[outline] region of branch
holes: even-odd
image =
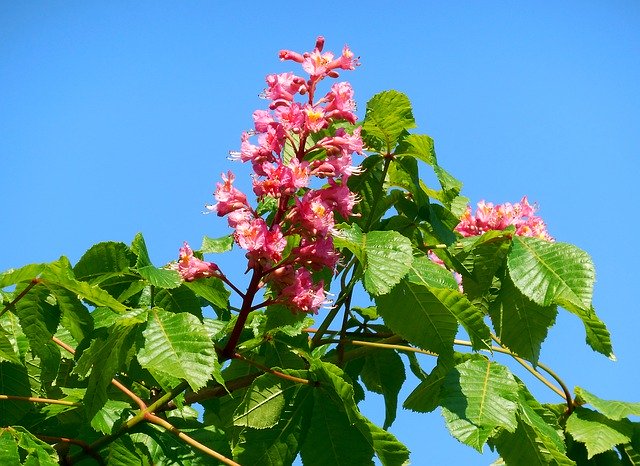
[[[93,458],[97,461],[99,465],[104,465],[106,464],[104,460],[100,455],[100,454],[92,449],[89,444],[81,440],[62,437],[49,436],[45,435],[34,435],[45,442],[56,444],[58,443],[71,444],[75,445],[80,446],[85,453]]]
[[[233,356],[234,359],[238,359],[243,361],[263,371],[264,372],[269,373],[275,376],[292,382],[306,384],[315,384],[309,380],[289,375],[273,369],[259,363],[251,360],[236,352]]]

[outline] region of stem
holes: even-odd
[[[229,466],[241,466],[241,465],[204,445],[184,433],[165,420],[153,414],[149,414],[145,416],[146,420],[162,427],[174,434],[186,443]]]
[[[85,453],[93,458],[101,465],[106,464],[103,458],[95,451],[91,449],[90,445],[85,442],[81,440],[62,437],[49,436],[45,435],[36,435],[36,437],[45,442],[50,443],[63,443],[77,445],[81,447]]]
[[[261,268],[258,264],[253,270],[252,278],[243,299],[242,306],[234,327],[231,334],[228,342],[220,353],[221,361],[231,359],[233,356],[241,334],[249,314],[251,312],[253,300],[259,288],[260,281],[262,277],[262,272]]]
[[[38,397],[27,397],[11,395],[0,395],[0,400],[13,400],[30,402],[39,403],[44,403],[61,405],[68,406],[74,406],[78,407],[83,405],[80,403],[62,400],[42,398]]]
[[[237,293],[241,298],[245,297],[244,293],[238,288],[229,280],[227,278],[224,274],[220,274],[218,278],[219,278]]]
[[[233,356],[234,359],[238,359],[243,361],[263,371],[271,374],[277,377],[290,381],[297,383],[307,384],[308,385],[313,383],[306,379],[301,378],[289,375],[273,369],[267,366],[261,364],[257,362],[251,360],[236,352]]]
[[[140,411],[134,416],[125,422],[115,433],[102,437],[91,444],[90,448],[95,451],[99,451],[103,447],[118,438],[119,436],[128,431],[141,422],[146,421],[146,416],[153,412],[160,407],[172,400],[185,390],[188,386],[188,382],[182,382],[176,387],[168,392],[146,408],[146,409]],[[84,452],[79,452],[69,457],[69,463],[71,464],[77,461],[84,456]]]
[[[33,278],[27,287],[12,301],[4,307],[0,313],[0,317],[7,311],[11,308],[13,308],[17,302],[23,298],[33,287],[42,281],[38,278]]]
[[[334,307],[329,312],[323,321],[320,325],[311,341],[312,348],[317,346],[322,337],[329,327],[339,311],[340,308],[344,302],[346,302],[352,291],[357,281],[357,273],[358,267],[353,268],[352,276],[345,288],[344,284],[340,293]],[[349,269],[347,267],[343,273],[343,278],[347,274]],[[355,263],[354,261],[351,266]]]

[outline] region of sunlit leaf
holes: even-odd
[[[631,422],[626,419],[622,420],[612,420],[600,413],[585,408],[577,407],[569,417],[566,422],[566,431],[577,441],[585,444],[588,454],[588,458],[592,458],[594,455],[608,451],[617,445],[629,443],[633,434],[633,428]]]
[[[375,95],[368,103],[362,128],[363,139],[367,146],[380,152],[391,152],[398,142],[400,136],[410,129],[416,126],[412,111],[411,104],[407,96],[397,91],[390,90]]]
[[[640,402],[609,401],[602,399],[580,387],[576,387],[575,392],[578,402],[589,404],[599,412],[608,418],[614,420],[620,420],[630,416],[640,416]]]

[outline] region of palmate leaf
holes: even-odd
[[[556,305],[542,306],[535,303],[522,294],[514,285],[507,275],[502,281],[502,285],[496,300],[489,307],[489,312],[497,335],[502,343],[519,356],[536,364],[539,356],[542,343],[546,338],[549,328],[554,324],[557,313]]]
[[[609,333],[604,325],[596,315],[591,303],[595,276],[595,270],[591,259],[587,253],[570,244],[549,242],[538,238],[515,236],[513,240],[513,246],[507,258],[509,275],[516,287],[526,296],[540,306],[559,305],[578,316],[585,326],[588,344],[595,350],[614,360]]]
[[[391,152],[398,142],[400,137],[409,129],[414,128],[416,124],[412,112],[411,104],[407,96],[397,91],[390,90],[375,95],[368,101],[362,129],[363,140],[368,147],[379,152]]]
[[[337,247],[346,247],[358,258],[364,271],[364,277],[363,282],[366,290],[373,295],[378,296],[388,293],[407,273],[413,259],[411,241],[396,231],[374,231],[364,234],[357,225],[344,229],[333,239]]]
[[[204,325],[194,315],[186,313],[173,314],[154,307],[150,312],[146,328],[143,332],[145,343],[143,348],[139,351],[137,358],[142,367],[175,380],[185,379],[194,391],[204,386],[214,373],[218,382],[222,381],[213,344]]]
[[[187,286],[184,284],[176,288],[170,289],[162,289],[157,292],[154,298],[154,305],[168,312],[176,313],[183,312],[188,312],[200,318],[202,317],[201,303],[194,292]]]
[[[457,330],[458,324],[453,314],[441,304],[440,300],[425,286],[402,280],[390,293],[376,298],[379,313],[388,327],[403,338],[423,349],[440,354],[447,354],[453,352],[453,343]]]
[[[496,427],[501,427],[510,432],[514,432],[517,427],[517,401],[518,384],[507,368],[487,359],[471,359],[458,365],[446,375],[441,391],[441,399],[442,413],[449,430],[454,437],[480,451],[484,443],[489,437]]]
[[[230,293],[225,287],[222,281],[215,277],[209,277],[189,282],[185,282],[184,285],[196,294],[211,303],[216,309],[223,310],[228,310]]]
[[[612,449],[617,445],[630,443],[633,435],[633,425],[628,419],[618,420],[613,420],[608,418],[602,414],[586,408],[578,407],[574,411],[569,417],[566,422],[566,431],[577,441],[585,444],[588,454],[589,459],[596,455]]]
[[[406,378],[404,365],[400,357],[395,351],[389,350],[381,350],[372,352],[366,356],[364,365],[361,375],[362,381],[369,390],[383,395],[385,402],[385,420],[383,426],[384,429],[388,429],[396,418],[398,394]]]
[[[632,402],[612,401],[604,400],[592,394],[586,390],[580,387],[576,387],[575,392],[578,402],[590,404],[592,406],[598,411],[608,418],[614,420],[620,420],[630,416],[640,416],[640,402]]]

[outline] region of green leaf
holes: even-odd
[[[214,373],[219,374],[219,369],[213,343],[209,338],[205,326],[194,315],[186,313],[174,314],[158,309],[153,309],[150,313],[148,322],[143,334],[145,341],[145,346],[138,352],[137,358],[142,367],[147,369],[154,373],[159,373],[171,378],[186,380],[194,391],[204,386]]]
[[[241,464],[252,465],[277,466],[292,463],[296,457],[305,438],[309,427],[313,408],[313,388],[305,385],[295,385],[295,395],[286,403],[281,412],[277,425],[270,429],[243,429],[238,442],[233,449],[234,459]],[[298,375],[304,377],[304,372]]]
[[[132,252],[124,243],[118,242],[101,242],[93,246],[85,252],[73,269],[74,274],[77,279],[83,281],[100,281],[101,276],[108,274],[128,272],[129,267],[133,265],[134,259]]]
[[[88,384],[84,400],[85,411],[88,419],[92,419],[97,412],[104,406],[108,398],[107,391],[115,374],[125,369],[125,365],[130,357],[129,352],[136,349],[135,344],[138,323],[134,319],[117,321],[109,330],[101,329],[89,346],[78,358],[74,373],[84,376],[91,370],[88,380]]]
[[[458,289],[458,284],[451,272],[445,268],[435,263],[426,256],[414,257],[407,279],[410,282],[423,285],[427,287]]]
[[[456,363],[460,361],[458,354],[454,357],[447,356],[443,357],[439,357],[436,365],[429,374],[410,394],[404,402],[403,407],[416,412],[427,413],[431,412],[437,408],[440,404],[440,391],[446,376],[453,368]]]
[[[363,434],[351,421],[343,405],[333,397],[328,395],[325,391],[316,389],[314,393],[314,406],[309,431],[300,451],[304,466],[319,466],[334,465],[338,466],[373,465],[372,459],[374,452],[372,445],[372,440],[366,438]]]
[[[31,390],[27,371],[24,366],[7,362],[0,362],[0,394],[27,397],[31,396]],[[3,425],[9,425],[17,423],[28,412],[32,409],[32,405],[23,401],[13,400],[0,400],[0,423]]]
[[[569,466],[577,464],[567,457],[565,453],[557,449],[551,444],[545,441],[532,426],[523,422],[519,421],[517,428],[514,433],[503,430],[491,440],[491,444],[495,446],[499,454],[506,464],[511,465],[544,466],[548,465]]]
[[[516,402],[518,395],[518,384],[507,368],[496,363],[483,358],[470,360],[457,365],[446,376],[442,387],[441,398],[442,412],[449,430],[454,437],[480,451],[484,443],[496,427],[501,427],[510,432],[514,432],[517,428],[517,420],[516,415],[518,408]]]
[[[97,285],[93,285],[87,282],[79,281],[74,277],[71,267],[66,257],[61,257],[58,261],[47,264],[41,276],[43,282],[48,285],[56,285],[66,289],[75,294],[80,298],[88,301],[95,306],[103,306],[108,307],[119,313],[126,312],[127,307],[118,301]]]
[[[157,292],[154,299],[154,305],[168,312],[176,313],[183,312],[188,312],[198,317],[202,317],[201,303],[194,292],[187,286],[184,284],[176,288],[170,289],[162,289]]]
[[[566,422],[566,431],[577,441],[585,444],[587,449],[589,459],[595,455],[612,449],[617,445],[629,443],[633,434],[633,427],[630,421],[626,420],[612,420],[600,413],[585,408],[577,407],[569,417]]]
[[[296,385],[290,382],[287,382],[270,374],[264,374],[253,381],[250,387],[245,393],[244,399],[237,408],[235,412],[233,421],[234,425],[249,427],[256,429],[263,429],[275,426],[279,422],[281,413],[285,406],[287,395],[294,395],[296,390]]]
[[[403,280],[389,293],[376,298],[379,313],[388,327],[403,338],[423,349],[439,354],[447,354],[453,352],[453,343],[457,330],[458,324],[454,316],[427,287]]]
[[[108,451],[107,464],[122,466],[145,466],[150,465],[150,454],[148,450],[145,446],[139,443],[134,443],[129,436],[120,436],[113,442],[109,444]]]
[[[383,395],[385,402],[385,419],[383,428],[388,429],[396,418],[398,394],[406,378],[404,365],[399,355],[394,350],[380,350],[368,354],[365,359],[365,363],[361,375],[362,380],[367,388],[372,391]]]
[[[18,269],[10,269],[0,274],[0,289],[23,282],[30,281],[39,276],[45,267],[45,264],[30,264]]]
[[[463,285],[466,294],[473,298],[480,296],[486,292],[491,286],[497,271],[503,267],[504,262],[511,247],[513,232],[509,230],[503,231],[491,230],[474,240],[472,244],[465,250],[466,257],[463,260],[461,256],[457,257],[463,261],[465,268],[471,272],[470,276],[463,275]]]
[[[16,355],[15,349],[11,341],[7,338],[6,333],[2,327],[0,327],[0,362],[7,361],[16,364],[22,364],[17,353]]]
[[[178,287],[182,283],[182,279],[180,275],[176,270],[162,269],[155,267],[151,262],[142,233],[138,233],[132,242],[131,249],[137,256],[136,266],[138,273],[152,285],[161,288],[169,289]]]
[[[361,422],[355,424],[360,430],[365,432],[365,438],[368,439],[371,437],[371,443],[376,455],[380,460],[383,466],[403,466],[409,464],[409,450],[390,433],[367,420],[363,418]]]
[[[57,303],[60,312],[61,318],[60,322],[63,327],[68,330],[73,337],[77,342],[81,342],[84,338],[90,334],[93,329],[93,320],[87,308],[78,298],[76,294],[63,287],[48,283],[47,286]]]
[[[556,304],[563,306],[568,303],[581,308],[590,309],[591,303],[595,273],[593,264],[588,254],[571,244],[546,241],[538,238],[515,236],[513,240],[513,246],[507,260],[508,267],[511,278],[516,286],[530,299],[541,306]]]
[[[223,310],[228,310],[230,293],[225,287],[223,282],[219,279],[215,277],[206,278],[184,283],[184,285],[196,294],[211,303],[216,309]]]
[[[366,290],[376,296],[388,293],[407,273],[413,259],[411,241],[396,231],[374,231],[367,233],[362,233],[358,226],[354,224],[353,228],[341,230],[334,240],[337,247],[346,247],[358,257],[364,271],[364,285]]]
[[[399,139],[407,130],[416,126],[412,111],[410,102],[406,95],[394,90],[390,90],[375,95],[368,103],[362,128],[363,140],[368,147],[380,152],[390,153],[397,144]]]
[[[203,254],[216,253],[223,253],[232,250],[234,240],[232,235],[228,235],[220,238],[212,238],[205,236],[203,238],[202,244],[199,251]]]
[[[129,416],[131,407],[129,403],[123,401],[113,400],[108,400],[105,404],[96,414],[91,420],[91,427],[98,431],[108,435],[110,434],[121,425],[124,420]]]
[[[542,343],[546,338],[549,328],[554,324],[557,313],[556,305],[541,306],[530,300],[517,289],[509,277],[504,277],[497,299],[488,308],[497,334],[502,344],[506,345],[509,349],[521,357],[530,361],[535,364],[537,363]]]
[[[557,304],[578,316],[585,326],[587,334],[587,343],[595,350],[614,360],[609,334],[606,328],[596,315],[591,304],[595,272],[593,264],[588,254],[575,246],[565,243],[554,243],[536,238],[515,236],[513,240],[513,247],[507,258],[507,263],[510,277],[523,294],[539,305],[546,306]]]
[[[0,427],[0,464],[11,465],[17,465],[21,464],[17,442],[9,428]]]
[[[421,160],[431,166],[437,166],[437,161],[433,139],[427,135],[417,134],[410,134],[402,140],[395,152],[396,156],[410,156],[415,158]]]
[[[12,427],[0,428],[0,458],[1,464],[12,465],[17,464],[45,466],[58,466],[58,455],[52,446],[40,440],[22,426],[14,426]],[[17,452],[21,461],[15,462],[11,461],[4,462],[5,458],[11,459]],[[16,447],[10,445],[11,439],[20,451],[18,453]],[[2,448],[7,444],[7,448]]]
[[[576,386],[575,391],[578,403],[585,403],[589,404],[609,419],[616,420],[620,420],[630,416],[640,416],[640,402],[634,402],[610,401],[602,399],[582,388]]]

